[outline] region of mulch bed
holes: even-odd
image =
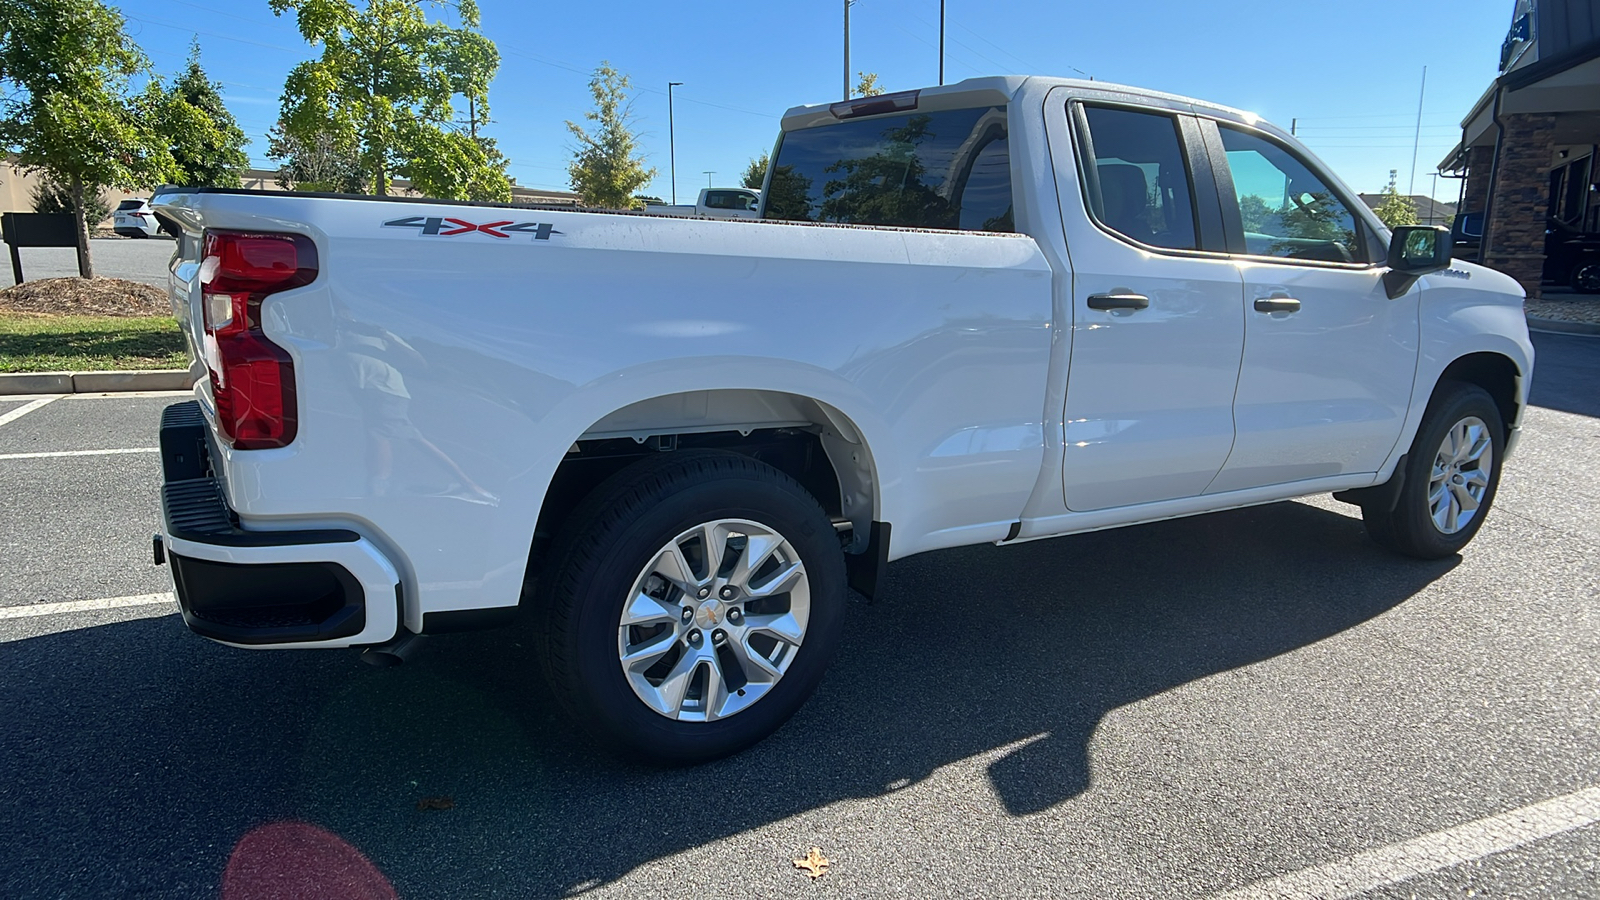
[[[1600,324],[1600,294],[1556,293],[1544,295],[1540,300],[1527,300],[1524,305],[1526,313],[1535,317],[1552,320],[1593,324]]]
[[[0,291],[0,312],[52,315],[128,317],[170,316],[173,312],[167,296],[161,289],[142,283],[117,278],[101,278],[87,279],[70,277],[28,281]]]

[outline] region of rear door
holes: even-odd
[[[1232,404],[1244,339],[1241,276],[1226,254],[1212,174],[1196,122],[1185,110],[1121,101],[1110,94],[1080,96],[1048,107],[1047,114],[1069,117],[1077,154],[1053,149],[1057,170],[1076,168],[1081,192],[1059,197],[1073,274],[1071,351],[1064,417],[1063,481],[1067,508],[1079,512],[1201,495],[1225,462],[1234,440]]]
[[[1224,220],[1245,287],[1245,344],[1234,411],[1237,434],[1231,456],[1207,494],[1377,471],[1399,438],[1409,406],[1418,353],[1419,285],[1392,300],[1383,286],[1382,242],[1366,219],[1353,214],[1356,201],[1297,148],[1265,132],[1233,123],[1203,121],[1222,193]]]

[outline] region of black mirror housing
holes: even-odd
[[[1393,230],[1388,252],[1387,265],[1391,270],[1406,275],[1419,276],[1447,268],[1451,262],[1453,249],[1449,230],[1442,226],[1402,225]]]
[[[1447,268],[1451,262],[1453,246],[1449,229],[1441,226],[1403,225],[1393,229],[1387,257],[1388,272],[1384,273],[1383,280],[1389,299],[1396,299],[1405,294],[1421,276]]]

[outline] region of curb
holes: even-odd
[[[56,372],[0,374],[0,395],[162,391],[189,390],[196,380],[190,370],[144,370],[131,371]]]
[[[1573,322],[1536,317],[1531,315],[1526,315],[1527,326],[1532,330],[1547,332],[1595,336],[1600,335],[1600,324]]]

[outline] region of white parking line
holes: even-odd
[[[87,600],[0,607],[0,619],[29,618],[92,611],[100,611],[133,607],[175,603],[175,596],[170,592],[162,593]]]
[[[9,412],[0,415],[0,426],[5,425],[61,398],[61,394],[39,398]]]
[[[1275,900],[1291,898],[1345,898],[1504,852],[1545,838],[1600,822],[1600,787],[1593,787],[1509,811],[1256,883],[1215,896],[1214,900]]]
[[[152,453],[159,452],[159,448],[127,448],[120,449],[85,450],[17,453],[0,454],[0,460],[52,458],[57,457],[72,457]]]
[[[194,395],[192,390],[179,390],[175,391],[129,391],[74,393],[66,396],[66,399],[77,400],[110,399],[172,398],[185,397],[190,397]]]

